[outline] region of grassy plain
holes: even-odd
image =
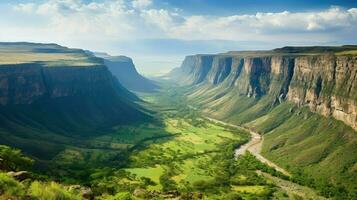
[[[79,49],[71,49],[54,44],[47,44],[37,45],[25,43],[9,43],[5,44],[0,42],[0,65],[8,65],[28,63],[36,62],[41,61],[44,65],[48,67],[57,66],[91,66],[99,64],[99,60],[92,56]]]

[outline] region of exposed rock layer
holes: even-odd
[[[308,106],[311,111],[319,113],[325,116],[332,116],[357,130],[357,56],[353,55],[340,55],[333,53],[308,54],[304,55],[290,54],[278,54],[269,52],[259,55],[230,54],[208,55],[201,55],[187,56],[183,62],[181,68],[175,70],[176,75],[173,77],[183,84],[191,85],[202,84],[209,84],[219,87],[229,87],[234,88],[234,92],[254,98],[259,98],[265,95],[271,95],[276,99],[274,103],[280,102],[284,100],[292,101],[300,106]]]
[[[0,66],[0,105],[17,104],[30,104],[41,98],[54,98],[85,95],[94,96],[102,94],[105,92],[114,92],[114,86],[111,74],[110,73],[105,66],[77,67],[44,67],[39,64],[33,63],[28,64],[12,65]]]

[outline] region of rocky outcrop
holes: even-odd
[[[16,180],[23,181],[27,179],[31,179],[32,177],[31,173],[26,171],[17,171],[19,172],[9,171],[11,172],[7,172],[7,176],[8,175],[16,179]]]
[[[270,95],[274,100],[273,104],[287,100],[295,103],[300,106],[308,106],[311,111],[319,113],[325,116],[331,116],[342,121],[356,130],[357,130],[357,56],[353,55],[343,55],[332,53],[324,53],[304,54],[299,51],[299,54],[289,53],[277,53],[273,51],[267,51],[263,53],[232,53],[213,55],[203,55],[187,56],[183,62],[181,67],[173,72],[177,75],[171,77],[184,84],[189,85],[204,84],[208,84],[214,87],[231,88],[236,93],[253,98],[259,98],[266,95]]]

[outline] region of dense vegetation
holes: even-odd
[[[249,139],[249,134],[242,129],[219,125],[201,118],[200,114],[195,110],[187,106],[181,90],[168,89],[164,92],[153,95],[142,94],[142,98],[146,101],[145,106],[156,111],[156,122],[144,123],[138,126],[122,126],[114,127],[112,133],[92,137],[81,144],[88,146],[67,147],[50,162],[45,163],[47,172],[30,169],[34,161],[22,155],[19,150],[14,150],[4,146],[1,151],[0,157],[9,161],[5,166],[17,166],[15,167],[3,167],[0,182],[1,197],[11,197],[39,199],[82,199],[87,186],[91,188],[91,192],[99,199],[166,199],[170,198],[193,199],[271,199],[275,198],[284,199],[300,199],[299,195],[282,189],[272,180],[257,172],[265,173],[288,180],[285,176],[255,159],[251,154],[242,155],[236,161],[234,157],[234,150]],[[24,181],[17,180],[4,172],[10,170],[16,171],[25,170],[31,172],[32,176]],[[8,155],[12,155],[10,161]],[[81,184],[77,186],[72,184]]]
[[[27,170],[31,170],[34,161],[31,159],[23,155],[20,150],[11,148],[6,146],[0,145],[0,199],[34,199],[38,200],[61,199],[66,200],[77,199],[81,199],[80,191],[69,188],[54,182],[50,181],[45,177],[34,173],[31,175],[27,172],[18,172],[23,174],[21,175],[13,175],[14,171]]]
[[[275,108],[267,115],[248,124],[251,127],[262,133],[266,133],[264,146],[262,151],[264,155],[289,169],[294,175],[294,181],[317,189],[322,195],[339,199],[355,199],[357,194],[356,181],[357,172],[354,170],[352,165],[357,162],[357,158],[353,156],[356,151],[355,147],[356,143],[354,136],[355,132],[344,124],[332,118],[326,118],[310,112],[306,109],[300,109],[292,104],[284,103]],[[301,148],[309,143],[308,148]],[[297,145],[289,145],[289,144],[297,143]]]

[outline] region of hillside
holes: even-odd
[[[144,111],[135,101],[139,100],[136,96],[127,90],[116,81],[110,72],[105,66],[102,59],[94,57],[79,49],[72,49],[53,44],[13,43],[0,43],[0,139],[1,143],[22,149],[26,153],[31,155],[41,160],[49,160],[68,147],[74,144],[78,147],[85,146],[86,140],[95,135],[99,135],[110,132],[113,126],[136,123],[148,120],[149,116]]]
[[[313,178],[318,182],[331,183],[336,186],[341,185],[351,192],[357,183],[353,177],[357,176],[356,164],[357,126],[357,63],[356,46],[351,45],[338,47],[286,47],[269,51],[251,51],[231,52],[214,55],[199,55],[187,56],[180,67],[169,74],[174,80],[187,88],[186,96],[190,102],[211,117],[250,128],[264,135],[263,154],[296,174],[305,174]]]
[[[153,81],[146,78],[138,73],[133,62],[131,58],[124,56],[111,56],[107,54],[105,54],[95,53],[95,55],[104,59],[104,63],[115,77],[117,78],[122,85],[130,90],[140,92],[152,92],[158,89],[159,89],[158,85]]]

